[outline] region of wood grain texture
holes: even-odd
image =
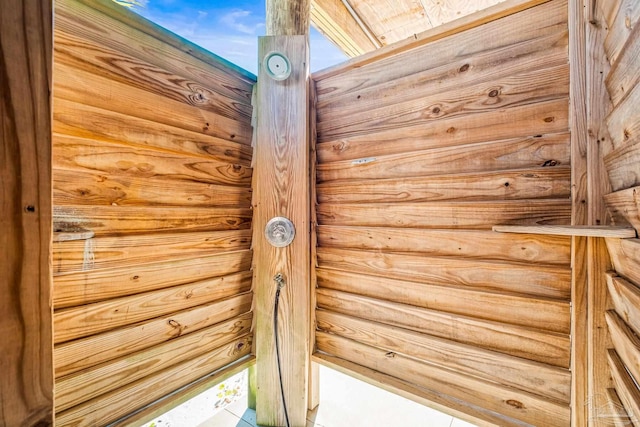
[[[554,226],[550,225],[546,226],[502,226],[498,225],[491,228],[496,232],[513,233],[542,234],[548,235],[571,236],[593,237],[604,238],[632,238],[636,236],[635,230],[629,227],[615,226]]]
[[[425,309],[405,304],[400,304],[327,289],[317,289],[318,308],[350,315],[356,317],[460,342],[466,344],[560,367],[569,368],[569,335],[549,332],[498,322],[494,322],[432,310]]]
[[[640,249],[639,239],[627,239],[623,240],[611,239],[607,239],[607,245],[609,252],[611,261],[615,269],[615,272],[636,284],[636,285],[640,284]]]
[[[640,185],[640,171],[637,164],[640,163],[640,137],[635,139],[611,151],[604,159],[604,163],[607,169],[613,192]]]
[[[237,296],[164,316],[137,324],[128,326],[86,338],[57,345],[55,349],[55,373],[58,378],[96,366],[108,361],[136,353],[163,343],[230,319],[250,311],[252,302],[252,293],[246,293]]]
[[[2,254],[0,258],[0,316],[5,338],[0,348],[0,426],[53,426],[53,380],[50,246],[51,242],[51,120],[50,92],[51,88],[52,18],[51,1],[34,1],[1,0],[0,5],[0,118],[0,226],[0,246]]]
[[[589,406],[584,404],[589,401],[588,366],[588,301],[587,266],[585,261],[587,254],[587,237],[571,236],[571,302],[572,306],[571,313],[571,320],[570,369],[572,373],[571,382],[571,426],[587,425],[589,417]]]
[[[279,300],[279,329],[283,383],[291,425],[305,425],[307,412],[310,335],[310,264],[309,147],[308,122],[309,118],[308,57],[307,37],[303,36],[275,36],[260,38],[259,43],[259,58],[263,58],[271,51],[283,52],[291,61],[292,75],[282,82],[271,79],[262,66],[259,72],[260,82],[257,92],[257,119],[253,182],[254,197],[253,202],[253,246],[255,255],[253,261],[256,321],[255,333],[256,337],[255,353],[257,358],[257,419],[259,424],[283,425],[285,421],[281,403],[280,382],[277,373],[273,324],[274,298],[276,290],[275,275],[280,272],[286,281]],[[276,216],[288,217],[294,225],[297,234],[291,245],[284,248],[272,247],[265,238],[264,231],[267,221]]]
[[[89,240],[82,240],[58,242],[53,245],[53,268],[54,274],[73,272],[115,267],[127,268],[137,264],[174,259],[181,257],[190,257],[211,255],[217,253],[249,249],[251,240],[251,230],[232,230],[228,231],[173,233],[160,233],[156,234],[93,238]]]
[[[570,375],[568,370],[553,368],[548,366],[454,342],[417,333],[399,328],[326,311],[318,311],[318,327],[320,331],[330,333],[391,352],[427,361],[441,367],[448,368],[460,373],[478,377],[535,394],[548,399],[569,403]]]
[[[301,0],[297,1],[285,0],[267,0],[266,5],[266,36],[273,36],[309,35],[310,0]]]
[[[624,225],[629,224],[634,227],[636,231],[640,230],[640,202],[638,194],[640,193],[640,186],[626,189],[607,194],[604,198],[613,222],[616,224]]]
[[[623,48],[632,30],[637,24],[640,17],[640,5],[636,2],[632,0],[621,0],[619,4],[614,20],[610,23],[607,37],[604,42],[605,51],[611,62],[615,62]]]
[[[416,252],[434,256],[450,256],[479,259],[528,262],[543,264],[570,265],[570,240],[565,237],[540,236],[531,234],[525,235],[511,235],[487,231],[459,230],[417,229],[382,227],[374,228],[324,225],[318,227],[318,244],[323,247],[348,248],[366,250],[377,250],[395,252]]]
[[[616,312],[611,310],[606,312],[606,320],[611,336],[612,342],[616,351],[624,363],[626,368],[630,373],[634,379],[640,378],[640,339]]]
[[[624,363],[614,349],[608,349],[608,361],[616,391],[620,399],[623,404],[627,414],[631,414],[635,417],[631,420],[635,426],[639,423],[635,415],[640,413],[640,390],[626,369]]]
[[[640,88],[636,84],[623,99],[620,103],[616,105],[606,119],[606,123],[608,127],[614,148],[619,149],[623,149],[625,145],[637,145],[640,138],[640,115],[635,108],[640,100]]]
[[[635,285],[622,277],[618,276],[614,273],[608,273],[606,276],[608,289],[611,296],[616,313],[633,329],[636,334],[640,333],[640,300],[640,289]]]
[[[376,348],[340,337],[318,332],[318,346],[319,350],[344,359],[350,359],[359,364],[394,376],[422,387],[434,390],[470,403],[534,425],[557,426],[568,426],[570,411],[567,405],[538,398],[531,394],[512,388],[506,388],[492,382],[488,382],[469,376],[423,363],[399,354]]]
[[[627,427],[632,425],[632,418],[627,413],[614,387],[607,390],[607,399],[609,403],[609,418],[615,427]]]
[[[148,349],[125,356],[86,370],[60,378],[56,384],[56,411],[62,411],[128,384],[171,366],[216,349],[221,346],[244,336],[250,331],[251,321],[251,314],[249,313],[189,334],[174,339]]]
[[[251,265],[252,252],[248,250],[243,250],[194,258],[174,259],[170,261],[163,261],[143,264],[124,269],[120,267],[114,267],[85,272],[75,272],[58,275],[55,282],[53,297],[54,308],[60,308],[86,304],[107,299],[161,289],[173,286],[249,270]]]
[[[610,73],[606,77],[606,85],[612,101],[614,105],[618,105],[621,101],[640,81],[640,30],[636,24],[629,36],[625,46],[611,67]],[[601,2],[604,3],[618,3],[620,2]]]
[[[543,298],[524,297],[508,293],[490,292],[457,286],[437,285],[419,282],[415,279],[409,281],[366,275],[355,272],[348,272],[321,268],[317,270],[319,288],[323,288],[346,292],[390,302],[395,302],[438,311],[538,329],[564,333],[569,333],[569,303]],[[511,316],[515,309],[519,316]]]
[[[336,269],[344,271],[356,271],[361,273],[411,281],[418,281],[439,285],[451,285],[487,291],[500,291],[523,295],[538,296],[568,300],[570,295],[570,269],[561,267],[533,265],[468,259],[387,253],[327,248],[318,248],[318,267]]]

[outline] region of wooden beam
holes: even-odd
[[[256,410],[258,424],[269,426],[283,426],[285,422],[276,357],[274,338],[274,297],[278,286],[274,278],[279,272],[286,282],[280,293],[278,331],[284,392],[291,426],[305,426],[308,400],[307,390],[309,369],[310,323],[310,253],[309,170],[308,107],[308,49],[306,36],[275,36],[261,38],[259,42],[259,58],[263,59],[271,52],[276,51],[286,55],[290,61],[292,73],[285,81],[271,79],[264,67],[260,67],[257,97],[258,112],[256,134],[253,207],[254,283],[255,294],[257,378]],[[293,222],[296,232],[294,241],[287,247],[273,247],[267,241],[264,234],[266,223],[275,216],[287,217]]]
[[[53,426],[53,382],[51,290],[51,109],[50,104],[52,37],[52,1],[30,0],[0,0],[0,123],[0,228],[0,246],[2,253],[0,257],[0,322],[4,337],[0,346],[0,426]]]
[[[266,0],[266,36],[287,35],[309,35],[310,0]]]
[[[499,232],[510,233],[543,234],[547,235],[572,236],[614,238],[634,238],[636,235],[635,229],[629,227],[615,226],[563,226],[547,225],[519,226],[500,225],[492,227],[493,231]]]

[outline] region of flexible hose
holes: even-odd
[[[290,427],[290,423],[288,413],[285,397],[283,382],[281,363],[280,353],[280,349],[278,333],[278,312],[280,292],[280,286],[278,286],[275,296],[274,313],[274,332],[276,353],[278,373],[279,379],[282,402],[284,410],[286,423],[286,427]]]

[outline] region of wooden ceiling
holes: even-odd
[[[354,57],[381,47],[407,38],[424,31],[497,4],[505,0],[311,0],[311,21],[316,28],[330,39],[350,57]]]

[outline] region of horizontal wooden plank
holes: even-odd
[[[567,132],[568,128],[568,100],[562,99],[485,113],[439,120],[416,126],[404,128],[401,133],[394,129],[373,134],[347,137],[329,141],[318,140],[317,151],[319,163],[375,157],[445,147],[451,147],[469,144]]]
[[[93,173],[76,170],[55,169],[53,173],[54,177],[53,188],[54,205],[102,205],[135,206],[182,206],[205,207],[227,206],[234,207],[249,207],[252,195],[251,189],[247,186],[243,187],[158,178],[126,176],[119,176],[108,173]]]
[[[323,288],[317,289],[317,302],[319,308],[345,314],[447,339],[466,344],[564,368],[569,368],[570,343],[568,334],[562,334],[502,323],[484,320],[426,309],[405,304],[401,304]]]
[[[468,229],[490,229],[494,225],[501,224],[505,225],[570,224],[571,207],[569,199],[531,199],[488,202],[427,202],[423,203],[337,204],[322,203],[317,206],[317,214],[319,225],[330,225],[382,227],[408,227]]]
[[[640,286],[640,239],[626,239],[622,240],[614,239],[607,239],[607,248],[612,262],[617,274],[623,276],[627,279]]]
[[[640,163],[640,134],[639,136],[608,153],[604,158],[604,163],[607,169],[609,180],[614,191],[616,191],[640,185],[640,170],[637,165]],[[637,119],[640,123],[640,114]]]
[[[440,84],[434,87],[434,94],[407,100],[390,105],[377,99],[352,102],[353,111],[345,111],[341,108],[328,114],[324,112],[320,117],[317,127],[318,138],[323,141],[332,140],[357,135],[369,134],[394,129],[400,133],[404,128],[454,117],[468,117],[473,114],[506,109],[556,99],[565,98],[569,92],[569,75],[565,57],[565,64],[551,68],[544,68],[519,74],[507,76],[469,86],[453,87],[448,91],[440,92]],[[419,88],[411,88],[409,92],[420,92]]]
[[[59,242],[53,245],[52,261],[54,274],[78,271],[84,271],[110,267],[129,268],[136,265],[157,261],[187,257],[204,256],[224,252],[249,249],[251,242],[251,230],[242,230],[178,233],[164,233],[144,235],[128,235],[113,237],[99,237],[88,240]]]
[[[329,248],[319,247],[317,251],[317,262],[319,267],[413,281],[418,281],[438,285],[448,285],[488,291],[500,291],[515,294],[538,296],[569,300],[570,296],[570,269],[565,267],[537,265],[447,257],[435,257],[413,254],[404,254]]]
[[[614,107],[620,103],[620,102],[629,92],[633,88],[640,82],[640,26],[636,25],[631,32],[625,46],[624,47],[613,64],[610,71],[606,77],[605,82]],[[620,3],[617,1],[604,2],[605,3]]]
[[[172,314],[90,337],[61,344],[55,346],[55,373],[58,378],[98,365],[108,361],[129,355],[202,329],[233,318],[251,310],[252,293],[246,293],[241,295]]]
[[[145,119],[134,117],[123,112],[111,111],[56,97],[54,110],[53,131],[59,134],[94,140],[129,144],[152,149],[159,149],[173,152],[204,156],[206,158],[249,166],[252,158],[252,150],[250,146],[204,134],[198,131],[191,131]]]
[[[422,387],[434,390],[461,400],[534,425],[555,426],[565,426],[569,424],[569,409],[568,405],[543,399],[529,393],[512,388],[503,387],[493,382],[484,381],[477,378],[417,361],[399,354],[379,349],[334,335],[318,332],[317,337],[318,350],[394,376]]]
[[[570,327],[570,310],[569,303],[543,298],[524,297],[505,293],[489,292],[453,286],[441,286],[410,281],[400,280],[320,268],[316,270],[318,287],[356,294],[384,301],[400,303],[433,310],[481,319],[568,334]],[[512,316],[515,311],[518,316]]]
[[[640,4],[634,0],[620,0],[615,18],[611,23],[608,30],[607,35],[604,41],[604,47],[606,55],[610,62],[614,63],[623,49],[631,33],[631,31],[637,24],[640,17]]]
[[[640,339],[633,331],[615,311],[606,311],[606,320],[612,340],[617,353],[623,362],[625,366],[636,382],[640,379]]]
[[[625,145],[637,146],[640,139],[640,114],[635,107],[640,103],[640,85],[635,85],[629,92],[613,110],[609,114],[606,119],[606,123],[610,134],[612,143],[615,149],[625,150]]]
[[[494,232],[509,233],[534,234],[569,236],[598,237],[605,238],[632,238],[636,236],[636,232],[633,228],[620,226],[558,226],[550,225],[544,226],[540,225],[528,226],[519,226],[499,225],[491,227]]]
[[[565,1],[550,2],[540,7],[532,7],[544,1],[517,1],[510,4],[500,4],[495,7],[437,27],[406,40],[377,50],[326,70],[313,74],[320,90],[326,87],[333,88],[336,80],[344,80],[341,92],[348,92],[356,88],[374,85],[379,82],[391,80],[446,63],[450,63],[462,58],[475,56],[482,52],[503,46],[507,46],[559,31],[566,27],[567,13],[567,6]],[[427,49],[430,55],[418,54]],[[334,88],[331,92],[337,94]]]
[[[335,113],[341,112],[345,114],[355,112],[366,105],[377,108],[444,92],[452,89],[465,87],[482,82],[487,82],[534,68],[539,68],[541,63],[548,67],[566,64],[568,36],[566,28],[554,33],[550,33],[514,44],[486,50],[480,54],[467,56],[433,67],[428,65],[414,73],[393,79],[382,79],[372,86],[354,87],[348,91],[343,91],[341,86],[349,83],[347,79],[338,78],[332,81],[334,86],[326,84],[317,102],[317,111],[319,120],[326,121],[339,116]],[[464,66],[464,71],[459,70]]]
[[[624,364],[615,350],[609,349],[607,354],[609,366],[611,370],[611,376],[615,385],[616,391],[628,415],[629,414],[640,414],[640,390],[625,368]],[[635,426],[637,425],[639,420],[635,417],[631,420]]]
[[[608,194],[604,196],[608,211],[612,218],[614,223],[622,225],[627,224],[632,225],[637,231],[640,230],[640,186],[633,187]]]
[[[568,403],[570,392],[570,374],[567,370],[521,359],[434,337],[374,322],[367,321],[340,314],[321,310],[316,313],[319,330],[346,338],[391,352],[397,353],[439,366],[451,369],[457,372],[478,377],[529,392],[542,397]]]
[[[640,335],[640,288],[632,283],[610,272],[606,274],[606,278],[608,289],[614,305],[616,313],[628,323],[635,333]]]
[[[116,420],[145,405],[149,404],[171,392],[217,370],[250,353],[252,339],[248,336],[240,338],[204,354],[175,365],[105,394],[55,415],[59,425],[80,427],[85,426],[104,425]]]
[[[60,378],[56,382],[56,411],[60,412],[105,393],[126,385],[146,376],[205,353],[246,335],[250,331],[252,315],[248,313],[229,320],[172,340],[133,354]]]
[[[530,137],[450,147],[444,147],[357,159],[318,164],[317,177],[318,182],[333,180],[374,179],[426,176],[455,173],[460,174],[475,172],[491,172],[522,168],[534,168],[568,166],[570,162],[570,147],[568,134],[557,134],[537,137]],[[470,185],[469,190],[474,189]]]
[[[169,287],[250,270],[252,255],[251,250],[243,250],[193,258],[179,259],[143,264],[124,269],[119,267],[108,268],[85,272],[75,272],[58,275],[54,281],[53,303],[55,308],[61,308],[86,304],[107,299],[136,294]]]
[[[510,426],[524,427],[524,424],[487,410],[424,388],[419,387],[390,375],[354,363],[347,360],[338,358],[325,353],[315,352],[312,356],[313,362],[345,374],[371,385],[444,413],[483,427]]]
[[[249,187],[251,182],[252,169],[245,165],[184,154],[178,154],[127,145],[54,134],[53,145],[53,167],[57,169],[78,170],[94,174],[104,174],[117,177],[152,178],[210,183],[217,184]]]
[[[242,102],[250,102],[252,86],[255,82],[255,76],[247,72],[191,42],[140,16],[114,4],[79,0],[81,1],[66,1],[56,4],[56,29],[93,41],[117,51],[125,53],[155,65],[160,65],[172,73],[187,77],[205,85],[210,85],[219,92]]]
[[[317,198],[320,203],[387,202],[418,202],[444,200],[505,200],[535,198],[556,198],[567,197],[570,193],[570,167],[555,167],[535,168],[485,172],[460,173],[445,175],[431,175],[426,177],[375,179],[357,179],[358,174],[355,170],[351,172],[352,179],[326,182],[317,185]],[[441,168],[440,163],[437,168]]]
[[[327,247],[404,252],[417,252],[434,256],[455,256],[459,257],[529,262],[545,264],[570,265],[570,239],[564,237],[528,235],[509,235],[488,231],[421,229],[417,228],[359,227],[322,225],[317,227],[318,246]]]
[[[55,311],[53,318],[54,332],[54,342],[59,343],[92,335],[165,315],[247,292],[251,290],[251,272],[247,271],[231,275],[193,282],[185,285],[175,286],[134,295]]]
[[[167,71],[161,67],[149,63],[134,56],[117,51],[105,46],[103,40],[91,40],[67,31],[57,31],[55,47],[56,61],[70,67],[84,70],[107,77],[112,80],[131,85],[141,89],[239,121],[251,121],[252,107],[249,102],[241,102],[216,91],[217,87],[213,89],[200,83]],[[57,27],[63,26],[67,28],[73,26],[74,22],[58,22]],[[67,20],[69,16],[62,15],[61,21]],[[219,82],[214,82],[213,86],[219,86]]]
[[[241,208],[223,207],[217,208],[183,207],[144,207],[122,206],[92,206],[73,205],[69,206],[54,206],[54,230],[57,223],[80,227],[94,232],[96,236],[101,236],[168,231],[172,232],[189,231],[214,231],[247,229],[251,227],[252,211],[248,208]]]

